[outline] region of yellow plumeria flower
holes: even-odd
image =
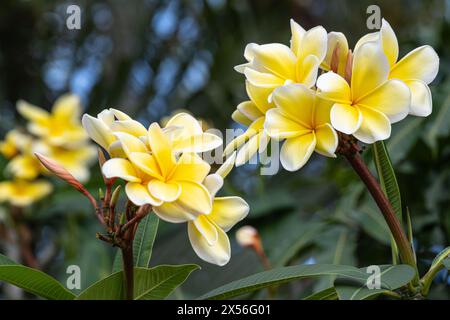
[[[45,110],[30,104],[24,101],[19,101],[17,107],[20,114],[29,121],[28,130],[33,134],[47,141],[53,145],[61,146],[62,145],[67,146],[71,145],[75,146],[86,141],[87,135],[79,123],[79,119],[81,112],[81,105],[78,97],[74,95],[64,95],[55,102],[51,113]]]
[[[28,135],[16,129],[14,129],[7,133],[4,141],[0,142],[0,151],[7,159],[11,159],[15,156],[25,148],[30,145],[30,142],[32,138]]]
[[[126,155],[115,133],[126,133],[142,140],[150,152],[150,147],[147,138],[147,131],[144,126],[121,111],[112,108],[103,111],[95,118],[89,115],[85,114],[82,120],[83,125],[91,139],[107,150],[111,157],[125,158]],[[168,137],[173,149],[174,153],[189,152],[203,152],[215,149],[222,144],[222,139],[210,133],[204,133],[200,123],[193,117],[186,113],[179,113],[168,120],[164,129],[164,134]]]
[[[268,111],[266,115],[265,129],[270,137],[278,140],[282,140],[286,139],[281,149],[280,158],[281,163],[286,170],[293,171],[300,169],[308,160],[314,151],[329,157],[336,157],[335,153],[338,143],[338,138],[337,134],[330,124],[330,110],[333,103],[322,99],[316,95],[316,93],[303,85],[292,84],[277,88],[273,94],[273,99],[277,107]]]
[[[317,81],[317,86],[320,91],[320,97],[334,102],[330,114],[331,124],[337,130],[346,134],[353,134],[356,138],[365,143],[372,143],[379,140],[386,140],[391,135],[391,124],[399,121],[406,117],[409,111],[411,97],[409,89],[402,81],[395,79],[388,80],[390,69],[388,61],[379,41],[366,43],[356,48],[353,59],[351,82],[350,86],[343,77],[333,72],[329,72],[320,76]]]
[[[306,31],[297,23],[292,18],[290,22],[292,35],[290,47],[277,43],[259,45],[252,43],[247,46],[243,56],[247,59],[248,63],[234,67],[239,72],[244,73],[248,81],[257,86],[274,89],[279,86],[289,83],[300,83],[304,84],[308,87],[312,87],[315,83],[319,66],[325,57],[327,50],[327,34],[324,28],[319,26]]]
[[[142,140],[124,132],[114,134],[118,137],[128,159],[114,158],[107,161],[103,166],[102,170],[105,176],[109,178],[117,177],[127,181],[125,190],[128,197],[133,203],[139,206],[146,204],[152,205],[156,214],[164,220],[171,222],[183,222],[194,219],[198,214],[210,214],[212,206],[211,197],[207,189],[201,184],[210,170],[210,166],[194,153],[184,153],[177,159],[171,147],[171,143],[158,124],[153,122],[148,131],[148,139],[151,151],[150,153]]]
[[[6,181],[0,182],[0,202],[4,202],[6,201],[10,203],[14,206],[20,207],[24,207],[28,206],[41,199],[48,195],[52,190],[52,186],[49,182],[45,181],[34,181],[16,180],[11,181]]]
[[[213,198],[212,211],[207,215],[198,215],[195,220],[188,221],[188,233],[191,245],[198,256],[205,261],[221,266],[227,264],[231,256],[231,252],[229,239],[226,233],[237,223],[246,217],[249,211],[249,206],[242,198],[234,196],[228,197],[215,197],[216,193],[220,190],[223,185],[223,180],[230,171],[234,164],[235,160],[235,152],[218,170],[216,173],[207,176],[203,183],[208,189]]]
[[[409,113],[418,116],[428,116],[432,111],[432,99],[431,92],[428,86],[435,78],[439,69],[439,57],[433,48],[427,45],[419,47],[410,52],[400,60],[398,62],[399,50],[398,41],[394,31],[388,22],[383,19],[381,30],[378,32],[369,34],[361,38],[358,42],[355,48],[357,48],[368,41],[381,40],[384,52],[388,59],[390,70],[389,75],[389,79],[399,79],[407,84],[411,92],[411,104]]]
[[[242,165],[254,156],[258,151],[261,153],[265,150],[270,140],[264,130],[265,113],[273,107],[273,103],[269,103],[268,97],[272,92],[272,88],[256,87],[246,80],[246,89],[250,100],[240,103],[235,111],[232,115],[233,120],[243,125],[248,127],[245,133],[237,137],[227,145],[224,151],[224,155],[228,156],[233,153],[234,150],[240,148],[240,149],[236,157],[236,165],[238,166]]]

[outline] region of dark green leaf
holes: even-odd
[[[147,268],[149,265],[152,253],[152,251],[158,228],[159,222],[159,218],[154,214],[149,214],[141,221],[136,232],[135,238],[133,244],[134,266]],[[112,271],[114,273],[122,270],[122,255],[120,249],[118,249],[114,259]]]
[[[409,283],[415,277],[415,271],[410,265],[394,265],[392,266],[380,266],[381,271],[380,278],[380,289],[369,289],[367,286],[367,280],[373,273],[366,272],[367,268],[360,268],[361,271],[366,274],[366,281],[361,281],[356,279],[352,279],[352,283],[346,280],[342,281],[339,279],[335,281],[335,288],[340,300],[359,300],[372,299],[381,294],[392,295],[398,295],[393,291]]]
[[[305,298],[304,300],[337,300],[338,297],[336,291],[334,287],[330,287],[317,292],[312,294]]]
[[[145,268],[134,268],[134,294],[135,300],[165,299],[171,292],[185,281],[191,272],[199,268],[197,265],[181,265],[175,266],[163,265],[151,269]],[[99,281],[88,288],[79,295],[76,299],[83,300],[119,300],[123,298],[123,272],[121,271],[111,275],[108,277]]]
[[[255,274],[250,276],[230,283],[213,290],[203,295],[198,299],[228,299],[250,292],[275,285],[286,283],[290,281],[307,278],[330,275],[334,275],[363,280],[368,276],[356,268],[351,266],[333,265],[300,265],[280,268]]]
[[[40,297],[52,300],[71,300],[75,298],[75,295],[65,288],[62,284],[52,277],[38,270],[20,265],[0,265],[0,279],[8,283],[12,284]]]
[[[381,186],[383,190],[390,202],[399,221],[402,222],[402,208],[400,191],[393,167],[390,160],[388,152],[385,145],[383,141],[378,141],[373,144],[373,151],[375,164],[378,174]]]

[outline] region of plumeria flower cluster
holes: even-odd
[[[17,103],[17,110],[27,121],[26,130],[14,129],[7,133],[4,141],[0,142],[0,153],[9,160],[4,173],[12,180],[0,182],[0,201],[9,201],[13,206],[23,207],[28,206],[49,194],[52,189],[52,183],[39,177],[48,173],[35,156],[36,152],[50,157],[62,165],[81,181],[86,181],[89,177],[89,166],[95,158],[96,151],[90,143],[88,137],[80,123],[81,105],[78,96],[68,94],[61,97],[55,102],[51,113],[22,100]]]
[[[236,165],[242,165],[258,152],[266,151],[269,139],[285,140],[281,149],[280,160],[285,170],[294,171],[300,169],[308,160],[314,151],[328,157],[335,157],[340,135],[349,135],[364,143],[370,144],[390,137],[392,124],[403,120],[408,114],[426,117],[432,112],[432,97],[428,86],[436,77],[439,67],[439,58],[433,48],[427,45],[415,49],[399,60],[399,47],[395,32],[384,18],[380,31],[363,36],[357,43],[353,53],[349,48],[347,40],[343,34],[338,32],[327,33],[321,26],[306,30],[291,19],[291,39],[290,46],[277,43],[260,45],[252,43],[247,45],[244,54],[247,62],[234,68],[245,75],[247,93],[250,99],[238,105],[232,117],[237,122],[247,127],[247,131],[233,140],[224,150],[227,156],[237,149]]]
[[[212,150],[222,145],[222,139],[215,135],[204,132],[198,120],[184,112],[175,115],[165,122],[164,128],[155,122],[147,129],[140,123],[117,109],[108,109],[100,112],[96,118],[85,114],[82,120],[83,125],[90,137],[108,153],[109,159],[102,164],[102,172],[106,180],[119,179],[125,181],[125,194],[135,207],[150,207],[160,219],[173,223],[187,223],[189,239],[194,250],[201,259],[217,265],[225,265],[231,256],[229,239],[226,232],[249,213],[249,205],[241,197],[215,197],[223,185],[223,180],[234,166],[235,153],[214,173],[211,173],[211,166],[200,157],[200,153]]]

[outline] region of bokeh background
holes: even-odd
[[[0,7],[0,139],[9,130],[24,123],[14,107],[20,98],[48,109],[59,95],[70,91],[81,97],[85,112],[94,115],[105,107],[117,107],[147,125],[183,107],[220,130],[234,126],[230,116],[236,105],[246,99],[243,77],[232,69],[244,61],[243,51],[247,43],[288,42],[290,38],[289,19],[293,18],[305,28],[322,25],[329,31],[340,31],[346,34],[352,48],[360,36],[366,33],[367,6],[379,4],[383,16],[391,23],[399,39],[401,56],[420,45],[431,44],[440,56],[440,72],[432,85],[434,112],[427,118],[409,118],[396,125],[388,145],[402,192],[403,203],[411,212],[420,270],[426,270],[434,256],[450,243],[450,54],[450,0],[421,1],[279,0],[190,0],[28,1],[2,0]],[[312,263],[339,263],[362,267],[372,264],[390,263],[389,234],[378,210],[344,160],[314,157],[305,168],[291,175],[283,171],[274,176],[260,176],[258,167],[249,165],[234,170],[224,189],[224,194],[241,194],[251,205],[250,215],[242,224],[251,224],[259,230],[268,256],[273,266]],[[95,239],[95,232],[101,230],[86,199],[55,180],[58,187],[51,196],[26,210],[26,220],[32,231],[34,249],[45,270],[65,283],[67,265],[74,264],[81,266],[83,289],[95,281],[110,274],[115,249]],[[254,253],[237,245],[231,231],[232,259],[227,266],[220,268],[203,263],[195,256],[188,242],[186,226],[161,223],[150,265],[196,263],[203,266],[174,294],[172,298],[193,298],[220,285],[262,270],[262,265]],[[278,298],[298,299],[319,288],[325,288],[333,280],[328,278],[317,281],[300,281],[279,288]],[[440,299],[450,299],[449,275],[442,270],[429,297]],[[10,243],[3,237],[9,227],[8,205],[0,206],[0,253],[11,253]],[[67,30],[66,25],[66,9],[71,3],[81,6],[81,30]],[[98,167],[94,165],[88,186],[95,194],[101,184]],[[12,289],[2,286],[0,298],[8,297]],[[367,148],[364,155],[371,160],[371,149]],[[0,165],[1,172],[6,162],[2,159]],[[256,297],[266,297],[264,291]]]

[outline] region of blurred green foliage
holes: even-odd
[[[185,108],[222,130],[233,125],[230,116],[236,105],[245,99],[244,78],[233,70],[233,66],[243,62],[243,51],[247,43],[288,42],[290,37],[289,19],[293,18],[305,28],[322,25],[329,31],[340,31],[346,33],[351,46],[366,32],[367,5],[379,4],[383,16],[391,23],[399,39],[401,56],[420,45],[431,44],[440,55],[440,72],[432,85],[434,113],[426,119],[411,117],[394,126],[391,139],[387,142],[402,193],[403,206],[410,209],[414,231],[414,241],[421,272],[426,270],[437,253],[450,243],[450,58],[450,2],[441,0],[427,1],[402,0],[394,1],[306,0],[286,1],[256,0],[252,1],[230,0],[142,0],[127,2],[117,0],[93,1],[21,1],[3,0],[0,4],[0,136],[23,123],[15,109],[16,100],[23,99],[47,109],[61,93],[70,91],[81,96],[87,113],[95,114],[105,107],[118,107],[146,124],[155,121],[179,108]],[[222,193],[242,195],[252,205],[249,217],[242,223],[254,225],[260,232],[266,251],[273,266],[308,263],[333,263],[363,266],[390,263],[389,233],[378,209],[344,160],[314,157],[305,168],[293,174],[282,171],[275,176],[260,176],[257,167],[247,166],[234,170]],[[52,250],[44,269],[65,282],[67,265],[78,264],[82,271],[82,288],[110,274],[115,250],[95,239],[95,232],[101,229],[84,197],[56,181],[59,186],[51,197],[27,210],[27,220],[33,231],[35,250],[40,258]],[[262,266],[253,252],[238,247],[232,236],[232,260],[227,266],[221,268],[201,263],[190,247],[185,226],[161,223],[150,265],[165,263],[197,263],[203,266],[172,297],[195,297],[223,284],[261,270]],[[297,299],[331,284],[332,278],[319,281],[301,281],[280,287],[278,298]],[[82,15],[82,30],[68,30],[65,25],[67,4],[80,4]],[[450,299],[448,274],[442,271],[431,290],[430,298]],[[101,185],[101,178],[95,166],[88,186],[94,193]],[[0,211],[4,227],[8,228],[7,206]],[[1,241],[0,252],[7,252],[7,242]],[[371,149],[366,147],[365,156],[371,162]],[[265,297],[266,292],[260,292],[257,297]]]

